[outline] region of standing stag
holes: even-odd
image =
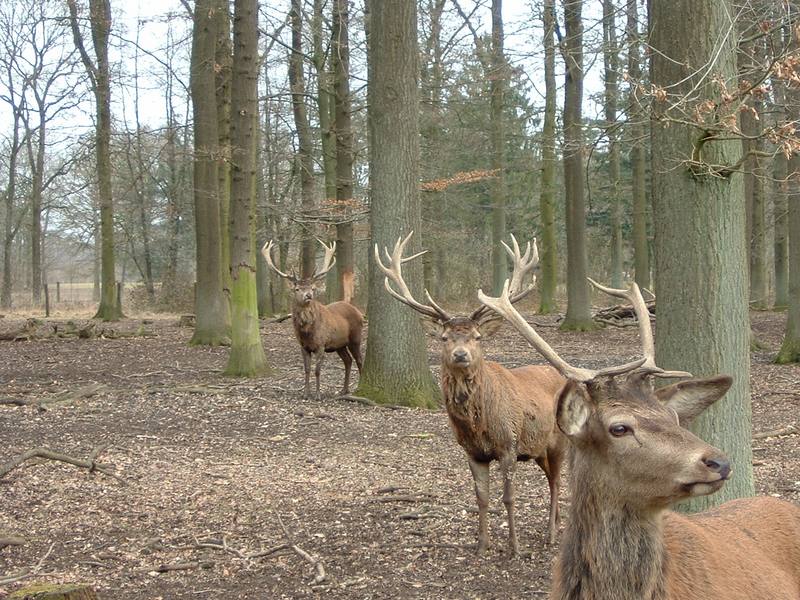
[[[733,379],[724,375],[703,379],[691,379],[654,390],[652,377],[691,376],[681,372],[665,372],[656,366],[648,312],[636,283],[627,290],[608,289],[591,281],[599,290],[631,300],[638,318],[644,358],[634,363],[597,371],[573,367],[561,359],[512,306],[508,282],[500,298],[490,298],[479,292],[479,300],[509,320],[525,339],[569,380],[558,398],[557,423],[572,444],[570,487],[572,491],[571,514],[554,572],[552,600],[729,600],[800,599],[800,507],[769,497],[734,500],[701,514],[683,515],[667,510],[673,502],[718,491],[731,474],[731,465],[725,455],[682,427],[725,394]]]
[[[376,245],[375,258],[382,271],[386,274],[385,287],[391,295],[420,313],[436,325],[442,342],[441,386],[449,420],[458,442],[466,451],[475,486],[479,515],[478,552],[483,552],[488,546],[487,516],[489,499],[489,464],[495,460],[499,463],[504,482],[503,501],[507,509],[510,549],[515,556],[519,550],[515,526],[513,479],[517,461],[535,460],[547,477],[550,489],[549,542],[556,540],[560,470],[566,443],[555,424],[555,399],[565,380],[550,366],[531,366],[509,369],[484,359],[480,340],[498,329],[503,322],[482,306],[468,316],[450,316],[426,292],[427,304],[418,303],[412,296],[402,276],[401,264],[419,256],[403,257],[403,251],[412,234],[402,240],[398,240],[392,253],[385,249],[389,267],[383,265]],[[512,235],[513,251],[503,243],[514,263],[512,278],[513,303],[530,293],[533,285],[523,290],[523,278],[536,267],[539,259],[535,243],[522,256],[518,245]],[[390,286],[390,278],[399,291]]]
[[[335,241],[329,247],[319,240],[325,250],[323,268],[307,278],[299,278],[294,273],[288,274],[279,270],[272,261],[271,252],[274,245],[271,240],[262,247],[262,253],[269,267],[288,281],[293,293],[292,320],[296,337],[301,347],[303,356],[305,375],[304,398],[310,398],[310,372],[312,355],[316,355],[317,360],[315,369],[316,385],[316,399],[320,399],[320,375],[323,360],[326,352],[337,352],[343,361],[345,368],[345,376],[342,394],[349,394],[350,369],[354,358],[360,374],[362,368],[361,345],[363,322],[363,316],[359,310],[350,303],[341,301],[325,305],[315,299],[318,281],[322,280],[335,263]]]

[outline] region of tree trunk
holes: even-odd
[[[562,330],[587,331],[596,327],[592,318],[587,278],[586,225],[584,190],[584,163],[583,159],[584,145],[582,123],[583,74],[583,49],[582,0],[564,0],[565,38],[563,44],[566,67],[563,117],[564,125],[564,145],[563,154],[566,203],[567,263],[567,286],[568,304],[566,316],[561,326]]]
[[[499,295],[508,276],[507,258],[502,243],[506,235],[505,145],[504,122],[504,108],[507,71],[503,47],[504,41],[502,10],[502,0],[492,0],[492,43],[490,81],[490,128],[492,168],[495,172],[490,189],[490,197],[492,221],[492,286],[495,294]]]
[[[605,125],[609,144],[608,153],[608,172],[610,192],[608,198],[610,213],[610,283],[613,288],[623,288],[623,244],[622,221],[622,201],[619,188],[620,176],[620,152],[616,127],[617,113],[619,54],[616,26],[616,8],[613,0],[603,0],[604,63],[605,95]]]
[[[12,247],[18,228],[14,226],[14,208],[16,197],[17,168],[19,153],[22,147],[19,135],[20,131],[21,111],[15,105],[12,109],[13,114],[11,142],[8,157],[8,176],[5,194],[5,210],[3,248],[3,272],[2,291],[0,295],[0,307],[6,310],[12,308]]]
[[[351,302],[354,290],[353,225],[348,219],[349,211],[347,207],[353,200],[353,137],[351,121],[351,100],[349,82],[350,63],[349,42],[349,0],[334,0],[333,5],[332,51],[334,78],[336,156],[336,199],[343,208],[345,222],[337,224],[337,258],[336,262],[337,276],[337,299]]]
[[[219,142],[215,87],[214,62],[217,34],[217,25],[213,15],[217,0],[197,0],[195,8],[190,80],[194,119],[194,184],[197,280],[195,299],[196,326],[190,345],[223,345],[229,343],[230,312],[223,291],[222,262],[218,168]]]
[[[651,81],[656,90],[668,90],[667,100],[653,101],[652,168],[655,235],[656,285],[658,308],[656,359],[661,368],[687,370],[700,377],[727,372],[735,381],[724,399],[714,405],[696,420],[692,428],[698,436],[726,452],[737,474],[719,493],[695,499],[688,506],[695,510],[754,493],[751,442],[751,410],[749,388],[749,326],[747,296],[747,260],[745,240],[745,206],[741,174],[714,170],[720,165],[735,165],[741,156],[741,144],[724,135],[722,140],[708,140],[706,128],[684,124],[705,100],[719,101],[718,77],[734,90],[737,86],[735,35],[720,38],[719,32],[730,26],[729,18],[734,8],[731,0],[699,3],[694,0],[678,0],[668,3],[650,0]],[[714,60],[714,77],[706,77],[703,66]],[[683,122],[668,122],[671,116]]]
[[[548,314],[556,311],[555,295],[557,283],[557,250],[555,218],[556,166],[556,101],[558,92],[555,71],[555,0],[545,0],[543,9],[544,45],[545,109],[542,136],[542,161],[540,203],[540,216],[541,222],[539,246],[540,252],[540,267],[539,290],[540,299],[539,314]]]
[[[301,225],[302,246],[301,251],[301,276],[305,278],[312,276],[315,268],[316,249],[314,228],[310,220],[315,206],[313,144],[305,100],[305,80],[304,76],[302,38],[303,11],[302,0],[292,0],[290,13],[292,29],[292,49],[289,62],[289,80],[291,89],[293,114],[298,140],[297,152],[300,172],[301,190],[301,202],[303,218]]]
[[[629,112],[629,123],[627,127],[631,146],[630,154],[632,177],[632,226],[634,253],[634,270],[636,283],[643,288],[651,288],[651,281],[647,218],[646,167],[646,131],[644,123],[645,115],[640,104],[637,86],[642,83],[641,60],[639,49],[639,32],[637,0],[627,0],[627,25],[629,92],[628,100]]]
[[[780,151],[774,156],[773,171],[773,207],[775,235],[774,255],[775,259],[775,308],[784,308],[788,306],[789,300],[789,243],[787,190],[788,166],[788,158]]]
[[[225,374],[239,376],[258,376],[269,371],[260,335],[256,288],[255,222],[256,218],[256,171],[257,83],[259,66],[258,55],[258,15],[257,0],[234,0],[234,47],[231,104],[231,240],[231,300],[232,322],[231,349]]]
[[[33,146],[33,131],[28,131],[26,136],[27,140],[30,167],[32,171],[31,194],[31,268],[32,300],[35,307],[42,303],[42,286],[43,282],[42,265],[42,205],[44,181],[44,170],[46,131],[46,122],[44,108],[40,103],[38,109],[39,121],[36,132],[36,150],[34,155]]]
[[[317,94],[318,116],[322,149],[322,160],[325,184],[325,200],[333,200],[336,196],[336,142],[332,124],[332,114],[331,107],[334,103],[331,87],[331,75],[326,66],[326,55],[323,44],[323,0],[314,0],[312,29],[314,56],[314,63],[317,76]]]
[[[230,33],[230,0],[217,0],[213,15],[216,20],[215,62],[214,66],[217,121],[218,149],[219,150],[217,167],[219,208],[222,283],[225,294],[224,298],[230,311],[231,275],[229,267],[231,259],[231,173],[231,127],[232,53]]]
[[[776,359],[777,364],[795,363],[800,361],[800,155],[794,154],[791,159],[789,166],[788,225],[789,238],[788,243],[789,248],[788,309],[786,333],[780,350]],[[792,118],[797,119],[793,114]]]
[[[94,317],[107,321],[118,321],[122,316],[116,296],[114,230],[110,151],[111,120],[108,42],[111,26],[111,15],[110,0],[89,0],[89,8],[92,37],[97,63],[93,64],[85,49],[80,31],[75,0],[67,0],[70,13],[70,21],[74,39],[91,82],[96,102],[96,143],[95,147],[100,213],[101,251],[101,295],[100,304]]]
[[[417,83],[418,65],[416,0],[372,0],[369,46],[369,100],[368,104],[371,204],[370,218],[371,242],[380,248],[392,246],[399,235],[420,228],[418,106],[419,102]],[[383,276],[370,259],[369,289],[370,331],[366,355],[357,393],[377,402],[425,407],[436,407],[439,391],[428,366],[426,347],[420,322],[416,314],[391,297],[384,289]],[[415,294],[420,291],[421,273],[419,265],[410,262],[406,279]],[[409,249],[410,253],[418,251],[418,247]]]

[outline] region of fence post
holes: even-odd
[[[49,288],[47,283],[44,283],[45,306],[45,315],[46,317],[50,317],[50,305]]]
[[[56,302],[59,303],[61,302],[60,286],[60,282],[58,281],[57,280],[56,297]]]

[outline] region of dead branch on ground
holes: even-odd
[[[316,569],[316,574],[312,582],[314,585],[318,585],[324,582],[327,577],[324,567],[321,561],[314,557],[294,543],[292,536],[286,527],[279,513],[276,514],[280,525],[289,543],[288,546],[297,554],[312,565]]]
[[[44,562],[52,552],[52,551],[56,543],[52,543],[45,554],[44,554],[34,566],[25,568],[15,573],[7,575],[0,575],[0,586],[11,584],[26,578],[38,575]]]
[[[82,468],[88,469],[90,473],[97,471],[121,481],[125,481],[113,473],[110,466],[95,462],[98,455],[108,448],[109,444],[105,444],[94,448],[86,460],[63,454],[54,452],[48,449],[41,447],[29,450],[19,455],[3,465],[0,465],[0,479],[29,460],[35,458],[39,458],[67,463]]]
[[[31,406],[35,406],[41,411],[45,411],[54,406],[68,405],[77,400],[92,396],[107,389],[106,384],[97,383],[93,383],[74,390],[69,390],[58,393],[46,398],[33,399],[21,398],[8,398],[0,399],[0,405]]]
[[[773,437],[779,437],[796,433],[798,433],[797,427],[793,425],[789,425],[778,429],[765,431],[753,434],[752,439],[757,440]]]

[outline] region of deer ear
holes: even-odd
[[[443,328],[440,322],[432,319],[428,317],[420,317],[419,320],[426,334],[438,340],[440,339],[443,332]]]
[[[585,431],[590,413],[590,404],[585,387],[581,384],[569,379],[560,392],[557,400],[556,417],[558,426],[567,437],[580,437]]]
[[[714,377],[703,379],[695,379],[684,381],[657,389],[655,393],[658,400],[675,411],[678,415],[680,424],[686,426],[712,404],[724,396],[732,384],[732,378],[727,375],[718,375]]]
[[[478,327],[480,334],[484,337],[488,337],[494,334],[501,328],[505,321],[504,318],[499,315],[481,323]]]

